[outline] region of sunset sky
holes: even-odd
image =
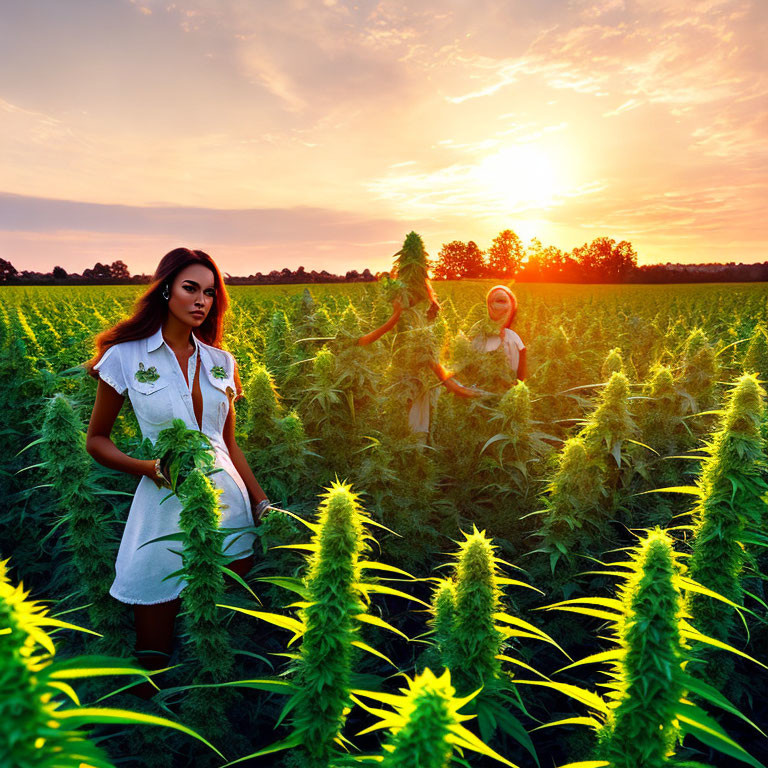
[[[419,231],[433,257],[448,240],[475,240],[482,249],[505,227],[567,250],[601,235],[633,241],[642,262],[768,261],[768,2],[761,0],[438,0],[423,2],[317,0],[0,0],[0,255],[20,269],[80,271],[98,261],[124,260],[132,272],[152,272],[162,254],[180,244],[209,251],[224,271],[238,275],[302,265],[308,270],[386,269],[407,232]]]

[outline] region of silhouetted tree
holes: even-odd
[[[481,277],[485,272],[484,254],[473,240],[466,243],[459,241],[453,241],[443,245],[438,255],[438,260],[433,271],[435,279],[453,279]]]
[[[637,254],[630,242],[623,240],[618,243],[612,250],[610,257],[604,268],[605,272],[614,280],[621,281],[637,267]]]
[[[585,281],[604,282],[621,282],[636,267],[637,255],[629,241],[622,241],[617,245],[614,239],[600,236],[588,244],[573,249],[572,256],[578,263],[582,272],[582,277]]]
[[[108,268],[112,278],[118,278],[122,279],[131,277],[127,265],[121,260],[116,260]]]
[[[433,274],[436,279],[458,279],[461,275],[462,264],[463,256],[466,245],[464,242],[456,240],[442,245],[437,262],[433,270]]]
[[[55,266],[52,273],[54,278],[60,280],[67,278],[68,274],[64,268],[60,266]]]
[[[0,258],[0,282],[6,282],[10,278],[15,276],[19,273],[14,266],[8,261]]]
[[[488,250],[488,269],[493,276],[504,277],[514,276],[519,270],[525,254],[525,250],[521,240],[512,230],[508,229],[499,233]]]

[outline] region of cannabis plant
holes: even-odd
[[[117,546],[113,520],[110,514],[111,507],[105,502],[102,489],[98,488],[92,480],[93,461],[85,449],[85,437],[80,420],[70,401],[63,394],[56,394],[46,405],[39,446],[44,468],[57,502],[60,516],[52,531],[64,526],[66,548],[75,571],[65,575],[69,584],[89,605],[88,611],[91,624],[103,635],[101,647],[114,650],[121,644],[121,607],[109,594],[114,571],[113,567]]]
[[[359,735],[383,728],[389,729],[381,761],[382,768],[448,768],[454,751],[462,758],[465,750],[493,759],[514,768],[514,764],[493,750],[473,733],[461,725],[475,716],[458,712],[477,695],[477,691],[466,697],[458,698],[451,682],[450,670],[446,669],[438,678],[427,668],[413,679],[404,674],[408,688],[400,688],[401,696],[355,689],[352,699],[365,710],[380,718],[376,724],[361,731]],[[360,699],[366,699],[392,707],[392,711],[375,707]]]
[[[487,454],[487,459],[483,464],[487,480],[486,491],[491,490],[498,494],[508,495],[512,491],[524,499],[529,495],[536,475],[536,469],[551,449],[546,440],[559,442],[559,438],[542,431],[541,422],[532,418],[532,406],[530,388],[520,380],[503,395],[497,407],[493,409],[489,421],[500,430],[488,439],[481,449],[481,453]]]
[[[245,387],[248,404],[243,441],[244,451],[250,465],[259,467],[262,488],[269,497],[276,501],[285,502],[297,494],[302,486],[301,478],[305,476],[306,458],[310,454],[309,443],[301,418],[296,411],[285,412],[280,401],[272,376],[263,365],[255,365]]]
[[[580,434],[584,441],[587,451],[594,456],[612,456],[614,461],[607,465],[622,466],[622,454],[626,454],[638,433],[637,427],[630,412],[629,403],[629,381],[621,371],[615,371],[611,376],[606,386],[600,394],[595,408]],[[611,476],[617,476],[612,471]]]
[[[678,382],[687,399],[687,409],[692,415],[715,407],[717,398],[716,392],[719,366],[715,350],[702,328],[695,328],[686,339],[682,352],[682,363],[678,376]],[[706,421],[700,418],[691,420],[691,425],[696,431],[706,428]]]
[[[425,250],[423,241],[417,233],[412,231],[406,237],[402,247],[395,255],[395,266],[396,282],[389,287],[390,299],[398,298],[403,307],[410,307],[420,302],[432,300],[433,296],[428,281],[428,255]]]
[[[621,349],[617,347],[610,350],[603,363],[601,369],[601,381],[608,381],[615,372],[624,373],[624,364]]]
[[[185,641],[191,652],[196,667],[193,685],[222,683],[231,676],[234,660],[228,632],[224,626],[217,607],[224,595],[224,569],[229,559],[222,552],[224,533],[219,526],[221,516],[218,499],[220,493],[199,469],[194,469],[177,489],[182,506],[179,523],[183,535],[182,568],[178,573],[187,583],[181,594],[181,602]],[[185,719],[201,731],[214,737],[228,727],[225,710],[231,697],[222,693],[212,697],[205,688],[192,688],[185,697],[182,710]]]
[[[610,564],[607,572],[623,580],[616,597],[580,597],[548,606],[546,610],[556,610],[596,617],[609,623],[615,647],[564,667],[563,671],[587,664],[608,663],[607,695],[601,696],[575,685],[549,681],[526,681],[530,684],[558,690],[593,710],[591,717],[562,720],[549,726],[569,723],[586,725],[596,730],[595,765],[606,765],[612,768],[658,768],[674,764],[678,744],[689,734],[728,755],[756,766],[761,766],[729,737],[712,717],[689,699],[689,694],[746,719],[718,692],[707,683],[696,677],[689,667],[691,642],[714,644],[740,655],[744,654],[703,634],[690,624],[685,609],[684,592],[704,593],[715,598],[719,597],[689,578],[668,534],[659,528],[651,531],[630,551],[630,560]]]
[[[87,730],[98,724],[123,723],[166,726],[195,737],[215,749],[189,728],[161,717],[120,709],[83,706],[72,684],[76,680],[115,675],[148,677],[146,672],[121,659],[104,656],[83,656],[55,661],[56,647],[48,630],[66,629],[96,634],[91,631],[50,616],[48,609],[38,602],[30,600],[22,585],[13,585],[7,575],[7,560],[0,562],[0,764],[15,768],[81,768],[86,765],[95,768],[114,768],[105,751],[88,738]]]
[[[683,399],[677,389],[672,371],[669,367],[660,365],[653,368],[643,388],[643,395],[645,399],[640,401],[638,408],[638,422],[644,442],[662,456],[674,454],[681,449],[686,428],[683,418],[684,412]]]
[[[728,392],[718,428],[706,446],[707,453],[698,482],[698,500],[693,512],[694,527],[690,568],[691,576],[705,586],[739,605],[743,603],[742,573],[745,560],[744,538],[748,534],[763,528],[766,518],[768,484],[766,480],[766,442],[761,432],[765,411],[765,393],[754,374],[743,374]],[[724,642],[729,641],[736,614],[704,594],[692,594],[690,609],[697,625],[702,632]],[[727,677],[732,666],[730,658],[717,658],[708,664],[708,674],[722,683]]]
[[[293,346],[293,335],[290,321],[282,309],[278,309],[271,316],[265,342],[264,363],[271,374],[276,380],[281,388],[287,384],[291,376],[290,365],[293,360],[292,350]]]
[[[578,552],[589,552],[606,531],[608,521],[604,512],[610,494],[605,482],[607,471],[605,462],[589,453],[583,436],[567,439],[559,456],[553,479],[547,486],[544,498],[544,508],[539,513],[542,517],[541,529],[538,535],[542,538],[543,549],[549,556],[552,573],[562,557],[570,563]]]
[[[757,324],[752,332],[742,364],[742,368],[745,373],[754,373],[764,382],[768,381],[768,333],[763,325]]]
[[[159,433],[152,449],[154,458],[160,458],[162,466],[166,469],[172,492],[177,493],[179,488],[194,471],[198,470],[205,474],[213,472],[215,464],[215,453],[209,437],[201,431],[187,428],[183,420],[177,418],[172,421],[172,425]]]
[[[439,581],[431,607],[434,638],[430,654],[442,666],[451,670],[457,690],[462,694],[482,689],[472,708],[477,707],[478,722],[484,738],[488,739],[498,726],[502,732],[516,740],[535,757],[533,745],[519,722],[509,710],[513,707],[523,709],[512,675],[501,668],[503,662],[539,675],[532,667],[507,652],[507,641],[518,638],[536,639],[559,647],[545,632],[508,612],[503,600],[502,587],[508,584],[534,589],[524,582],[504,577],[501,568],[503,562],[495,554],[496,548],[483,532],[474,528],[471,534],[464,534],[465,540],[460,542],[452,578]]]
[[[299,609],[297,618],[232,606],[224,606],[258,618],[293,632],[294,636],[289,645],[301,638],[300,652],[294,655],[290,679],[280,678],[231,683],[282,691],[291,695],[280,718],[280,722],[290,713],[291,735],[286,739],[248,757],[300,746],[304,754],[302,765],[314,768],[327,768],[343,739],[341,732],[350,702],[350,685],[355,647],[381,658],[385,656],[359,639],[360,624],[367,623],[401,634],[383,620],[367,613],[366,609],[371,594],[379,592],[415,599],[393,588],[362,581],[363,570],[382,570],[408,576],[403,570],[361,559],[372,539],[366,528],[375,524],[361,507],[349,484],[334,483],[322,497],[316,523],[310,523],[287,512],[314,532],[311,545],[287,545],[308,551],[306,577],[302,580],[267,577],[263,580],[288,588],[304,598],[293,606]]]
[[[496,617],[501,611],[500,573],[492,542],[474,527],[472,534],[464,534],[465,540],[460,542],[454,573],[455,595],[454,614],[450,637],[451,655],[445,659],[445,666],[454,670],[455,682],[460,692],[465,693],[483,685],[498,676],[500,669],[499,658],[503,636],[496,623]]]

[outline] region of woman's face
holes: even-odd
[[[508,293],[498,290],[491,293],[488,304],[490,319],[497,323],[504,324],[512,311],[512,303]]]
[[[199,327],[208,315],[215,299],[215,284],[213,272],[202,264],[191,264],[184,268],[176,275],[170,290],[170,297],[168,303],[169,312],[175,316],[179,321],[193,328]]]

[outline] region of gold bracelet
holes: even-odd
[[[169,480],[162,472],[161,465],[161,459],[157,458],[155,461],[155,472],[156,476],[161,480],[163,486],[168,488],[172,487]]]

